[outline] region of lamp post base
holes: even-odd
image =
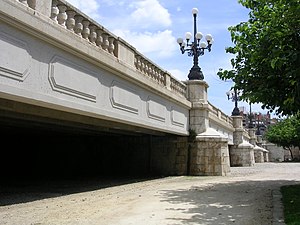
[[[190,71],[188,76],[189,80],[203,80],[204,78],[203,74],[199,66],[195,66],[195,64],[190,70]]]
[[[235,107],[232,112],[232,116],[239,116],[240,114],[240,112],[238,108],[236,107]]]

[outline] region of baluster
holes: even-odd
[[[90,34],[89,39],[91,43],[95,45],[96,43],[95,42],[97,38],[96,28],[98,28],[94,25],[90,25]]]
[[[77,35],[81,36],[81,33],[83,29],[83,25],[82,23],[83,17],[79,15],[76,15],[75,18],[75,24],[74,31]]]
[[[149,75],[148,70],[148,63],[149,62],[145,61],[144,70],[145,75],[149,76],[147,75]]]
[[[155,79],[158,84],[160,80],[160,75],[161,71],[158,69],[155,74]]]
[[[67,6],[63,5],[59,4],[61,5],[58,5],[59,13],[57,16],[57,18],[58,24],[59,24],[65,27],[65,22],[67,18],[66,9],[67,11]]]
[[[149,76],[151,76],[152,78],[154,71],[155,73],[155,70],[154,65],[150,64],[149,63],[150,67],[149,65],[148,70]]]
[[[149,62],[146,61],[145,66],[145,73],[148,77],[150,75],[149,72]]]
[[[141,71],[144,75],[145,63],[145,62],[143,58],[141,58]]]
[[[160,80],[161,83],[165,85],[165,83],[166,83],[164,74],[161,73]]]
[[[150,76],[152,79],[156,71],[156,67],[155,69],[154,67],[151,63],[148,65],[152,65],[148,67],[149,78]]]
[[[141,56],[140,61],[140,71],[142,74],[143,70],[143,60]]]
[[[57,6],[57,1],[55,0],[52,1],[51,13],[50,18],[55,21],[57,21],[56,19],[59,12],[59,10]]]
[[[109,44],[108,49],[109,53],[113,54],[114,48],[115,50],[114,43],[114,37],[110,37],[108,38]]]
[[[147,75],[148,65],[148,63],[145,59],[144,61],[143,72],[146,76]]]
[[[134,65],[137,70],[138,67],[138,59],[136,55],[134,58]]]
[[[76,14],[76,12],[72,10],[68,10],[66,11],[67,15],[67,19],[66,24],[67,29],[72,30],[75,26],[75,20],[74,18]]]
[[[136,55],[135,59],[135,63],[136,69],[140,71],[141,65],[140,56]]]
[[[162,71],[160,78],[160,82],[163,84],[165,84],[165,77]]]
[[[139,56],[138,61],[138,69],[141,73],[142,71],[142,59],[139,55],[138,58]]]
[[[154,81],[158,83],[158,75],[160,71],[158,71],[160,70],[156,68],[154,74],[153,72],[153,77]]]
[[[103,31],[99,29],[97,29],[96,32],[97,34],[96,45],[100,47],[101,48],[102,48],[103,40],[103,36],[102,38]]]
[[[154,71],[154,66],[151,64],[149,64],[148,67],[148,73],[150,77],[152,77],[155,70]]]
[[[161,81],[163,74],[162,76],[163,72],[164,71],[158,70],[157,75],[157,82],[160,83],[161,83]]]
[[[160,83],[160,78],[161,70],[160,69],[156,69],[155,78],[156,82],[159,83]]]
[[[89,35],[90,35],[90,31],[89,26],[90,22],[87,20],[83,20],[82,24],[83,24],[82,36],[84,39],[88,39]]]
[[[160,78],[161,70],[156,68],[154,75],[154,79],[155,79],[157,83],[160,83]]]
[[[150,63],[148,65],[148,73],[151,78],[153,75],[154,72],[155,74],[155,69],[153,65]]]
[[[158,70],[156,75],[156,79],[157,83],[160,83],[161,77],[161,72],[162,71]]]
[[[104,33],[103,35],[102,33],[103,41],[102,45],[101,45],[104,50],[107,51],[109,44],[108,38],[108,34]]]
[[[162,72],[163,71],[159,70],[157,80],[157,81],[160,85],[162,82]]]
[[[141,71],[144,75],[145,66],[145,62],[143,58],[141,60]]]
[[[21,3],[27,6],[28,6],[27,0],[19,0]]]

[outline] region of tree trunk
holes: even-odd
[[[289,146],[288,150],[289,149],[292,161],[294,158],[293,153],[291,148]]]

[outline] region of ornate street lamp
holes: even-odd
[[[253,116],[251,107],[251,103],[249,103],[250,107],[249,120],[250,120],[249,123],[248,128],[254,128],[253,120]]]
[[[238,104],[239,96],[238,96],[236,88],[235,87],[233,91],[231,90],[227,92],[226,93],[227,96],[229,101],[230,98],[234,103],[235,101],[235,106],[232,112],[232,116],[239,116],[240,114],[239,107],[238,109]]]
[[[257,117],[257,123],[256,121],[257,125],[257,129],[255,134],[257,135],[261,135],[260,126],[260,113],[258,113],[256,117]]]
[[[205,38],[207,42],[202,42],[200,43],[201,38],[202,40],[203,35],[201,32],[197,32],[196,20],[198,12],[198,8],[194,8],[193,7],[192,12],[194,19],[194,39],[191,44],[190,41],[192,38],[192,34],[188,31],[185,36],[186,40],[186,42],[184,42],[183,38],[179,38],[178,37],[177,42],[183,55],[186,52],[188,52],[188,56],[193,56],[193,67],[191,68],[188,76],[189,80],[203,80],[204,78],[202,71],[198,64],[198,58],[203,55],[206,48],[210,53],[213,42],[213,40],[212,35],[208,34],[205,37]]]

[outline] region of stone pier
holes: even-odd
[[[244,129],[242,123],[242,116],[232,116],[233,120],[233,125],[235,129],[233,133],[233,140],[234,144],[230,149],[230,160],[231,166],[254,166],[255,161],[254,156],[254,152],[253,148],[254,146],[248,142],[244,140],[243,135]]]
[[[190,160],[189,175],[194,175],[224,176],[230,173],[230,168],[228,144],[228,139],[226,137],[209,126],[209,105],[207,99],[207,91],[208,85],[205,81],[199,80],[191,80],[186,82],[188,91],[188,99],[192,104],[192,108],[190,111],[190,132],[191,136],[190,145]]]
[[[269,160],[269,151],[267,149],[263,148],[262,143],[263,145],[262,135],[256,135],[257,139],[257,144],[256,142],[257,148],[259,148],[261,152],[260,151],[260,155],[259,162],[268,162]]]

